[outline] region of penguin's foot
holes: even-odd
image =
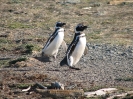
[[[53,56],[54,62],[56,62],[56,56]]]
[[[56,62],[56,58],[54,56],[50,56],[49,59],[50,62]]]
[[[53,56],[55,62],[56,59],[56,56]]]

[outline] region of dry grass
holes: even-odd
[[[91,27],[86,31],[88,42],[116,43],[117,44],[132,44],[132,36],[133,38],[132,31],[133,33],[132,24],[132,19],[133,21],[132,15],[131,6],[126,5],[118,6],[110,6],[107,4],[109,0],[98,0],[100,1],[94,0],[84,0],[77,4],[62,3],[60,0],[56,1],[48,0],[43,1],[43,0],[39,1],[19,0],[6,0],[1,2],[2,6],[0,8],[0,12],[2,13],[0,16],[0,31],[4,32],[9,31],[13,32],[12,33],[12,38],[19,39],[30,38],[34,39],[34,37],[41,37],[47,38],[48,34],[52,33],[56,21],[63,21],[67,23],[65,36],[65,40],[69,43],[72,39],[74,34],[73,32],[75,27],[77,23],[83,22]],[[86,7],[92,7],[89,9],[82,9]],[[114,40],[115,38],[115,42],[113,42]],[[15,36],[18,35],[17,37]]]

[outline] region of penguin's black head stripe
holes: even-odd
[[[62,27],[63,26],[67,24],[62,22],[57,22],[56,25],[56,27]]]
[[[78,31],[82,31],[86,29],[88,27],[83,25],[83,24],[78,24],[75,30]]]

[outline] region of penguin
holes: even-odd
[[[84,53],[86,46],[86,37],[84,33],[83,32],[86,28],[87,30],[87,26],[84,26],[83,23],[81,23],[77,25],[75,29],[75,34],[73,39],[66,52],[66,56],[64,58],[60,63],[60,66],[62,66],[66,64],[67,65],[71,68],[75,69],[77,68],[72,67],[77,64]]]
[[[64,31],[65,31],[63,27],[63,26],[67,24],[62,22],[57,22],[55,26],[55,31],[53,33],[48,39],[45,45],[42,50],[42,56],[45,56],[43,55],[50,57],[48,56],[53,56],[53,57],[55,60],[58,52],[58,50],[64,39]]]

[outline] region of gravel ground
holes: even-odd
[[[20,62],[18,65],[17,63],[14,65],[20,67],[18,68],[12,68],[10,69],[17,71],[22,70],[26,73],[27,73],[27,70],[25,69],[28,69],[28,73],[32,72],[41,74],[46,74],[50,77],[54,78],[58,81],[63,83],[67,86],[69,87],[69,84],[67,83],[73,83],[76,89],[76,86],[77,88],[79,83],[80,85],[79,87],[83,88],[84,87],[88,88],[92,86],[119,86],[132,87],[133,83],[133,77],[132,79],[133,73],[133,63],[132,65],[133,59],[133,47],[131,46],[126,47],[124,46],[119,46],[108,44],[92,44],[88,43],[87,45],[89,50],[88,51],[87,55],[83,56],[76,66],[75,67],[81,68],[79,69],[81,70],[76,70],[70,69],[66,66],[61,67],[59,64],[59,63],[65,54],[60,48],[56,61],[50,62],[46,62],[46,60],[42,59],[39,55],[34,58],[31,58],[31,55],[29,58],[26,62],[22,63]],[[25,66],[24,68],[23,64],[27,64],[25,63],[30,64]],[[3,69],[7,70],[11,68],[9,68],[3,68],[2,71]]]
[[[19,84],[34,84],[37,82],[44,84],[50,84],[50,83],[55,81],[63,83],[65,85],[65,89],[78,89],[91,90],[91,89],[95,90],[101,88],[109,87],[113,87],[131,90],[133,86],[133,63],[132,65],[133,59],[133,47],[131,46],[126,47],[124,46],[119,46],[108,44],[92,44],[88,43],[87,45],[89,50],[88,51],[87,55],[83,56],[79,62],[75,67],[81,68],[79,69],[81,70],[76,70],[68,68],[68,66],[63,66],[62,68],[59,64],[61,60],[65,54],[65,53],[61,48],[60,50],[57,57],[56,61],[51,62],[47,62],[44,58],[41,58],[39,53],[36,55],[29,56],[28,60],[26,61],[18,62],[14,65],[10,66],[6,68],[2,68],[0,69],[1,77],[0,81],[1,83],[1,92],[1,96],[6,97],[12,96],[14,98],[17,94],[17,97],[23,98],[26,97],[29,99],[32,97],[37,97],[39,98],[43,96],[41,96],[36,93],[27,96],[26,93],[21,94],[15,93],[17,89],[19,93],[20,91],[21,90],[17,87],[12,87],[15,86]]]
[[[53,75],[58,78],[59,81],[65,83],[67,86],[67,82],[76,83],[80,84],[83,86],[88,88],[92,86],[123,86],[128,87],[130,88],[133,84],[132,80],[133,72],[133,63],[132,65],[133,59],[133,47],[129,46],[130,47],[118,46],[107,44],[87,44],[89,50],[87,55],[83,56],[79,63],[74,67],[77,67],[81,69],[82,70],[72,70],[66,67],[61,67],[59,66],[59,62],[55,62],[49,63],[47,63],[52,65],[47,67],[47,65],[44,67],[46,71],[41,71],[46,73],[49,75]]]

